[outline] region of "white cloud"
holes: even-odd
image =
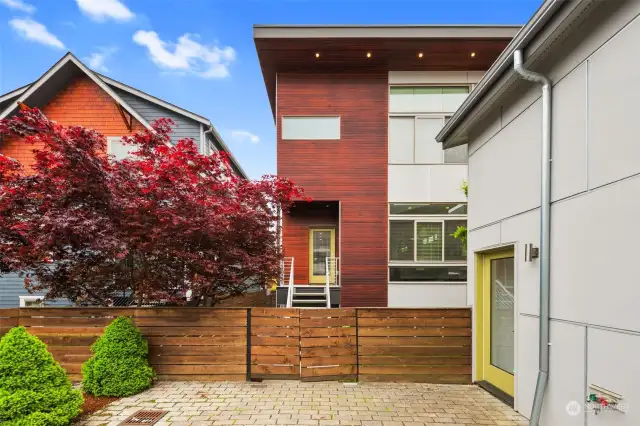
[[[84,59],[88,64],[90,68],[96,71],[105,73],[109,71],[105,64],[106,60],[115,53],[118,49],[115,47],[109,47],[107,48],[98,48],[98,51],[94,52],[89,56],[84,58]]]
[[[242,142],[245,141],[250,141],[250,142],[255,144],[259,143],[259,139],[260,140],[258,136],[248,131],[244,130],[232,130],[230,133],[232,137],[233,138],[237,140]]]
[[[36,7],[30,4],[26,3],[22,0],[0,0],[0,4],[2,4],[10,8],[31,14],[36,11]]]
[[[216,45],[209,46],[198,43],[192,37],[197,38],[197,35],[185,34],[178,38],[178,43],[169,43],[161,40],[156,32],[138,30],[133,37],[133,41],[142,46],[146,47],[152,61],[161,68],[181,72],[189,72],[204,78],[223,78],[229,75],[228,65],[235,60],[235,50],[231,47],[225,47],[221,48]]]
[[[65,49],[64,45],[56,36],[49,32],[45,26],[38,22],[28,18],[21,19],[15,18],[8,22],[10,25],[19,35],[28,40],[34,41],[42,44],[60,49]]]
[[[127,21],[134,18],[135,14],[130,10],[119,0],[76,0],[79,7],[82,12],[93,20],[101,22],[110,19],[118,21]]]

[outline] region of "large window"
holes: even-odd
[[[466,226],[467,203],[391,203],[389,207],[390,218],[389,223],[389,282],[402,282],[449,283],[466,282],[466,250],[461,241],[452,236],[460,226]]]
[[[435,262],[462,261],[466,260],[466,254],[460,242],[451,236],[459,226],[466,226],[466,220],[433,220],[429,219],[397,220],[391,219],[389,226],[389,261]]]
[[[444,125],[448,117],[440,116],[390,116],[389,121],[389,128],[388,132],[389,148],[388,159],[390,164],[466,164],[468,159],[467,144],[444,150],[441,143],[437,142],[435,138]]]
[[[340,140],[340,116],[286,116],[282,118],[282,126],[281,131],[283,140]]]

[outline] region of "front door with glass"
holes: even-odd
[[[479,327],[478,332],[478,374],[479,378],[491,384],[511,396],[514,395],[514,358],[515,319],[514,298],[515,290],[514,267],[514,254],[512,248],[482,255],[478,271],[478,286],[477,323]]]
[[[324,228],[322,229],[310,229],[309,236],[309,251],[310,255],[309,262],[309,282],[317,284],[326,282],[326,278],[327,258],[335,257],[335,229],[331,228]],[[334,275],[330,273],[330,278]]]

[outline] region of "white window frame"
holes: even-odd
[[[121,142],[124,136],[109,136],[105,139],[107,139],[107,153],[108,155],[112,155],[111,141],[112,142]],[[116,161],[120,161],[122,159],[116,159]],[[130,146],[134,146],[136,145],[132,145]]]
[[[43,305],[44,303],[44,296],[40,295],[41,296],[33,295],[29,295],[25,296],[19,296],[19,306],[22,307],[28,307],[27,304],[29,302],[34,302],[38,301],[42,302]]]

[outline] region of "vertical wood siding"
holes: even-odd
[[[387,187],[388,76],[386,72],[323,74],[278,74],[278,119],[278,175],[289,178],[305,189],[307,195],[316,200],[341,202],[341,260],[342,306],[387,306]],[[281,140],[280,126],[282,115],[339,115],[341,119],[341,139],[324,141]],[[289,233],[285,219],[283,237],[284,248],[308,245],[308,235],[301,232]],[[308,261],[296,258],[296,276],[308,276]]]

